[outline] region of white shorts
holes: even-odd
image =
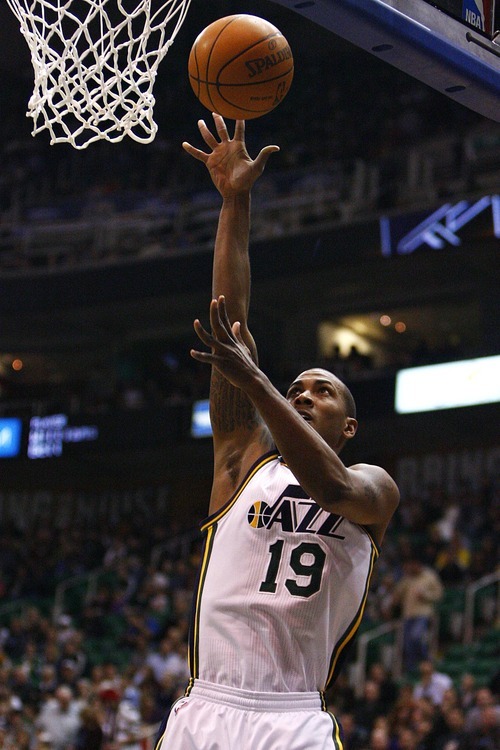
[[[200,680],[196,680],[188,696],[179,699],[173,706],[168,719],[165,731],[156,746],[156,750],[343,750],[339,725],[334,716],[323,708],[320,693],[259,693],[217,685]]]

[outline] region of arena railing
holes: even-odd
[[[489,611],[482,611],[483,619],[492,623],[500,621],[500,572],[498,570],[471,583],[466,587],[465,594],[465,606],[463,626],[463,640],[464,644],[469,644],[474,640],[475,634],[475,625],[478,594],[490,587],[495,587],[496,591],[492,592],[492,596],[488,597]]]

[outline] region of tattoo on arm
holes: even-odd
[[[364,486],[364,493],[367,501],[372,505],[376,503],[378,498],[380,494],[371,483],[365,481],[363,484]]]
[[[211,411],[211,417],[214,427],[221,432],[231,432],[236,429],[243,427],[250,431],[254,429],[260,422],[258,414],[250,401],[245,394],[233,386],[222,376],[216,372],[212,372],[210,393]]]
[[[364,481],[363,483],[364,495],[367,501],[372,507],[379,503],[384,502],[385,507],[389,509],[393,497],[396,506],[399,498],[395,496],[394,485],[388,477],[383,477],[379,483]],[[386,499],[389,505],[385,503]],[[396,489],[396,496],[397,494],[397,487]]]

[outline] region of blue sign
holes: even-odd
[[[55,414],[42,417],[31,417],[28,436],[27,456],[31,459],[35,459],[62,456],[64,443],[79,443],[85,441],[98,440],[98,428],[92,425],[74,426],[69,426],[67,414]]]
[[[194,402],[192,410],[191,431],[191,436],[197,438],[207,437],[212,435],[212,430],[210,418],[210,413],[209,400],[205,399]]]
[[[461,200],[454,204],[446,203],[429,214],[400,215],[393,217],[381,217],[380,222],[381,250],[383,257],[390,257],[396,255],[408,255],[423,247],[440,250],[448,246],[457,246],[461,245],[460,231],[476,217],[486,211],[490,213],[494,237],[500,238],[500,195],[492,195],[483,197],[475,201]]]
[[[0,418],[0,458],[7,458],[19,455],[21,445],[22,423],[20,418]]]
[[[484,9],[483,4],[483,0],[464,0],[463,4],[462,13],[463,18],[467,23],[483,32],[486,30]]]

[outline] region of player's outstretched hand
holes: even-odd
[[[240,193],[249,192],[257,178],[262,174],[269,157],[273,152],[279,151],[279,147],[275,145],[270,145],[263,148],[254,161],[249,155],[245,143],[245,121],[237,120],[235,124],[234,137],[230,138],[225,121],[220,115],[213,113],[213,117],[218,139],[213,134],[204,121],[199,119],[198,126],[202,137],[209,149],[208,153],[193,146],[187,142],[183,142],[182,146],[187,153],[204,163],[209,171],[213,182],[224,199]]]
[[[233,385],[245,391],[260,371],[241,335],[240,322],[230,323],[227,312],[225,299],[222,295],[212,300],[210,306],[210,316],[211,334],[206,330],[197,318],[194,322],[194,328],[199,338],[212,351],[204,352],[192,349],[190,353],[193,358],[201,362],[212,365]]]

